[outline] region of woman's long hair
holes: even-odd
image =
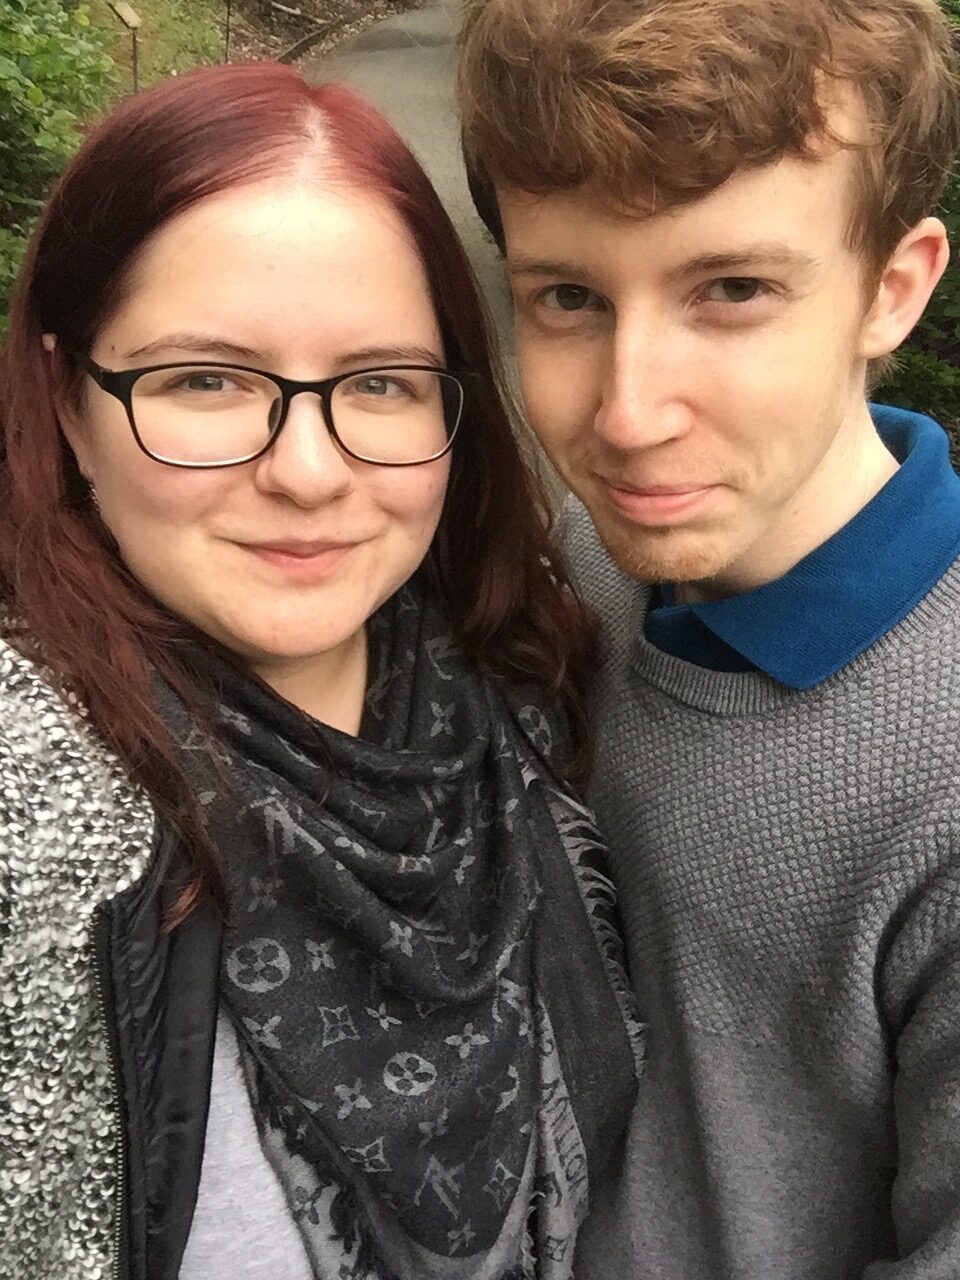
[[[449,488],[428,564],[459,640],[477,667],[494,678],[529,683],[559,695],[572,718],[579,750],[570,773],[582,772],[586,726],[579,689],[592,653],[593,630],[555,555],[544,496],[522,463],[501,395],[476,286],[463,249],[434,189],[409,150],[381,115],[340,85],[310,86],[290,67],[267,63],[200,69],[124,101],[87,141],[58,184],[41,218],[25,262],[0,363],[0,599],[23,626],[43,660],[87,708],[94,725],[165,816],[179,827],[192,861],[193,878],[175,913],[180,919],[204,891],[225,902],[224,879],[215,849],[203,830],[151,694],[151,672],[156,669],[189,699],[192,685],[176,655],[185,625],[158,605],[124,567],[91,504],[87,487],[58,423],[56,399],[75,392],[79,377],[66,352],[86,352],[122,294],[133,258],[156,229],[206,196],[315,163],[319,179],[378,195],[396,211],[410,232],[424,264],[451,366],[464,365],[480,375],[455,443]],[[44,351],[42,334],[57,334],[57,351]]]

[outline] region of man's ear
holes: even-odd
[[[917,224],[902,239],[883,270],[876,295],[861,329],[858,354],[865,360],[876,360],[893,352],[907,337],[921,318],[931,295],[944,272],[949,260],[950,252],[945,225],[937,218],[929,217]]]
[[[53,395],[54,405],[60,427],[75,456],[80,473],[90,484],[94,483],[91,466],[86,428],[78,407],[63,389],[63,355],[58,346],[56,334],[43,333],[42,344],[51,368],[50,377],[54,388]]]

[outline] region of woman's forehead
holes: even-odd
[[[228,191],[205,199],[164,224],[144,246],[131,267],[120,302],[100,338],[113,348],[155,344],[164,333],[207,333],[255,351],[307,347],[438,345],[439,331],[425,268],[405,223],[382,197],[349,190],[324,191],[306,183],[270,183]]]

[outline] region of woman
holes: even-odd
[[[582,764],[583,715],[576,689],[590,655],[589,626],[559,566],[497,395],[478,300],[459,244],[426,178],[387,123],[342,88],[310,89],[291,69],[270,65],[202,70],[126,102],[87,143],[50,200],[26,263],[4,356],[0,544],[5,640],[0,650],[3,951],[0,1274],[34,1277],[566,1277],[591,1178],[615,1140],[633,1091],[638,1036],[615,951],[589,820],[567,790]]]

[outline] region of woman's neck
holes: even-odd
[[[252,670],[281,697],[319,721],[354,737],[359,733],[367,682],[367,637],[365,626],[333,650],[303,657],[270,659],[252,664]]]

